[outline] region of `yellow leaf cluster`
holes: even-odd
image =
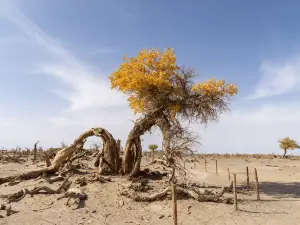
[[[228,96],[232,96],[238,93],[238,88],[236,85],[232,84],[226,84],[224,80],[223,79],[217,80],[216,80],[213,78],[212,78],[205,82],[199,82],[195,84],[192,88],[192,92],[193,91],[197,93],[200,93],[204,95],[221,96],[219,97]]]
[[[149,50],[144,49],[138,53],[137,57],[133,58],[129,58],[125,57],[123,64],[120,65],[119,69],[109,76],[112,88],[117,88],[123,92],[135,92],[143,90],[144,87],[149,86],[165,88],[170,88],[172,85],[172,78],[176,73],[177,70],[176,59],[173,49],[168,48],[163,51],[151,49]]]
[[[145,106],[145,101],[142,99],[147,96],[151,90],[171,90],[174,84],[174,78],[176,77],[178,68],[176,62],[176,56],[172,48],[167,48],[163,51],[152,49],[147,50],[145,49],[141,50],[135,58],[130,58],[124,57],[123,59],[124,61],[116,71],[109,76],[110,81],[112,89],[117,89],[124,93],[129,95],[129,99],[130,106],[134,111],[135,113],[142,112]]]
[[[293,149],[299,148],[299,146],[296,141],[291,139],[288,137],[285,138],[279,141],[280,145],[280,148],[283,149],[290,149],[295,150]]]
[[[129,104],[129,106],[133,109],[134,113],[135,114],[139,112],[142,112],[145,106],[145,103],[144,99],[138,98],[132,95],[128,98]]]

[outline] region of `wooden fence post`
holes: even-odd
[[[207,162],[205,158],[205,164],[204,162],[205,166],[205,170],[207,173]]]
[[[249,190],[250,189],[249,176],[249,171],[248,167],[246,167],[246,171],[247,181],[247,189]]]
[[[236,174],[233,174],[233,185],[234,199],[234,209],[237,210],[238,210],[237,202],[237,198],[236,183]]]
[[[215,161],[216,165],[216,175],[218,175],[218,165],[217,160]]]
[[[256,188],[257,200],[260,200],[259,185],[258,178],[257,169],[256,168],[254,169],[256,184]]]
[[[230,171],[228,167],[228,178],[230,181]]]
[[[176,184],[172,183],[172,194],[173,210],[173,217],[174,225],[177,225],[177,208],[176,193]]]

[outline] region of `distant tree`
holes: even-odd
[[[148,149],[152,151],[152,163],[154,160],[154,152],[158,147],[158,145],[154,144],[150,144],[148,147]]]
[[[288,137],[285,138],[280,140],[279,139],[280,147],[284,152],[283,156],[285,159],[287,151],[288,150],[290,150],[288,149],[293,150],[299,148],[300,148],[300,147],[295,140],[293,140]]]
[[[38,140],[34,145],[34,149],[33,150],[34,156],[33,161],[36,161],[37,157],[37,146],[39,142]]]

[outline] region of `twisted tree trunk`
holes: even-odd
[[[100,136],[103,142],[103,147],[102,151],[97,157],[96,161],[94,165],[99,167],[99,174],[111,175],[118,174],[120,170],[121,163],[120,158],[120,143],[119,139],[116,143],[116,141],[113,137],[107,130],[103,129],[102,128],[103,131]]]
[[[141,136],[146,132],[150,130],[156,123],[155,117],[156,118],[162,113],[159,111],[155,111],[146,115],[142,118],[137,120],[135,123],[133,128],[129,134],[125,145],[124,155],[123,157],[122,172],[125,174],[130,174],[130,176],[135,176],[140,170],[140,166],[142,155],[142,149],[140,136]]]

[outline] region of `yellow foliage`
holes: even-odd
[[[281,140],[279,140],[280,146],[281,149],[285,149],[285,150],[289,149],[293,150],[297,148],[299,148],[299,146],[296,141],[291,139],[288,137],[285,138]]]
[[[227,96],[227,95],[232,96],[238,93],[238,89],[236,85],[230,84],[226,84],[224,80],[222,79],[217,81],[213,78],[212,78],[208,80],[208,81],[200,83],[201,82],[196,83],[192,88],[192,91],[200,93],[206,95],[210,95],[218,97],[222,97]]]
[[[180,86],[180,79],[184,79],[176,62],[176,56],[173,49],[167,48],[162,51],[158,49],[142,49],[137,56],[132,58],[124,57],[123,62],[116,71],[112,73],[109,77],[112,89],[116,89],[129,96],[128,100],[131,108],[133,109],[134,113],[143,113],[153,107],[162,107],[169,112],[173,119],[182,110],[178,99],[184,99],[183,95],[186,95],[186,91],[182,91],[182,86]],[[232,96],[238,92],[237,87],[232,84],[225,84],[224,80],[215,81],[215,79],[211,79],[206,82],[195,84],[188,92],[203,96],[210,95],[221,97],[228,96]]]
[[[152,49],[148,50],[144,49],[138,53],[137,58],[130,58],[124,57],[124,63],[120,65],[119,69],[116,71],[109,77],[111,82],[112,88],[117,88],[123,92],[135,92],[142,91],[146,87],[150,87],[150,86],[168,89],[172,86],[172,78],[176,73],[177,69],[176,61],[176,57],[172,49],[168,48],[164,51],[156,50]]]

